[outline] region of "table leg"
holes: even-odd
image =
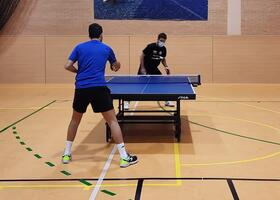
[[[119,104],[118,107],[118,113],[120,113],[121,109],[121,99],[118,99]]]
[[[177,100],[176,112],[176,116],[175,129],[175,136],[178,142],[180,142],[181,136],[181,124],[180,109],[180,100]]]

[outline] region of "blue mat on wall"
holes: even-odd
[[[208,0],[108,0],[105,2],[102,0],[94,0],[94,15],[95,19],[111,19],[115,20],[126,19],[130,20],[137,19],[142,20],[140,19],[157,20],[208,20]]]

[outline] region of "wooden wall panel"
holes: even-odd
[[[140,57],[144,48],[148,45],[147,44],[154,42],[156,42],[157,36],[155,35],[149,35],[145,36],[131,36],[130,39],[130,73],[133,74],[137,74],[139,68],[140,62]]]
[[[75,74],[71,73],[67,71],[63,67],[67,60],[74,47],[79,43],[90,40],[85,36],[80,36],[76,37],[70,36],[59,36],[55,37],[47,37],[46,42],[46,47],[47,51],[46,56],[47,57],[46,62],[46,77],[47,83],[73,83],[74,81]],[[129,54],[128,37],[124,36],[104,36],[104,42],[109,45],[114,49],[117,59],[121,62],[122,68],[116,73],[118,74],[129,74]],[[109,64],[108,63],[106,72],[109,74],[115,74],[115,73],[110,70]]]
[[[212,82],[212,37],[206,37],[176,36],[168,37],[166,44],[167,50],[167,62],[173,74],[201,74],[203,78],[203,81]],[[156,36],[142,37],[144,36],[132,36],[130,44],[131,44],[131,73],[136,74],[138,70],[140,59],[139,59],[143,49],[145,48],[147,44],[156,41]],[[159,68],[163,72],[164,72],[162,63]]]
[[[212,82],[212,37],[195,37],[175,36],[169,38],[168,49],[168,63],[172,69],[172,73],[177,74],[201,74],[203,82]]]
[[[242,19],[242,35],[279,35],[280,33],[280,11],[279,13],[280,5],[280,1],[278,0],[242,0],[242,15],[241,13]]]
[[[129,37],[127,36],[107,36],[105,35],[103,41],[104,39],[104,43],[109,44],[107,45],[111,46],[115,53],[117,60],[121,63],[121,67],[119,71],[118,72],[114,72],[110,70],[110,65],[111,64],[107,63],[106,70],[106,74],[129,74],[130,72],[129,53]]]
[[[69,56],[74,48],[77,44],[87,40],[87,37],[83,36],[71,37],[65,37],[67,36],[62,37],[56,36],[58,37],[46,37],[46,82],[49,83],[74,83],[75,74],[67,71],[64,68],[64,66],[67,61]]]
[[[88,26],[93,20],[93,0],[84,0],[80,1],[76,0],[21,0],[14,14],[11,18],[6,26],[5,26],[2,34],[9,35],[87,35]]]
[[[0,83],[45,83],[45,54],[44,37],[0,37],[0,70],[1,68],[0,77]]]
[[[216,36],[212,37],[202,36],[169,36],[167,42],[168,53],[167,60],[173,74],[181,74],[198,73],[202,75],[203,83],[280,83],[280,36]],[[22,36],[18,37],[0,37],[0,54],[1,64],[0,83],[74,83],[74,75],[69,72],[65,71],[63,67],[69,55],[76,44],[88,40],[87,36],[49,36],[45,37],[35,36]],[[148,43],[156,41],[156,35],[140,36],[104,36],[104,42],[111,46],[115,51],[117,58],[122,64],[122,69],[116,74],[136,74],[139,66],[139,57],[145,47]],[[107,73],[112,74],[108,65]]]
[[[214,37],[213,46],[213,82],[220,83],[279,83],[280,69],[280,37],[274,36],[260,36],[256,37],[252,36],[228,37]]]
[[[14,15],[6,26],[2,33],[5,35],[86,35],[87,31],[88,25],[93,22],[93,1],[95,0],[83,0],[81,1],[75,0],[21,0],[19,5]],[[217,35],[226,34],[227,24],[227,0],[211,0],[208,5],[209,9],[208,21],[165,21],[161,20],[157,21],[143,20],[94,20],[96,22],[100,23],[104,28],[105,34],[110,35],[126,35],[157,34],[160,32],[167,32],[168,34],[183,35]]]
[[[93,20],[93,0],[85,0],[81,1],[73,0],[21,0],[14,14],[11,18],[8,23],[0,33],[3,35],[86,35],[87,31],[88,25],[94,21],[103,25],[106,34],[113,35],[129,35],[156,34],[163,31],[173,35],[227,35],[227,0],[212,0],[208,2],[208,21],[160,21],[138,20]],[[280,14],[279,10],[280,4],[280,0],[242,0],[241,14],[242,18],[242,35],[280,35]]]

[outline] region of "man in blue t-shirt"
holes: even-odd
[[[116,71],[120,70],[120,64],[116,59],[114,52],[108,45],[102,43],[103,35],[102,36],[103,28],[98,24],[94,23],[89,26],[89,36],[91,40],[80,44],[76,46],[69,57],[68,61],[65,66],[65,69],[76,74],[75,93],[73,104],[73,112],[71,121],[68,128],[66,146],[65,151],[62,157],[62,161],[65,165],[70,162],[72,158],[71,153],[71,148],[77,132],[77,130],[83,115],[86,111],[88,105],[91,104],[92,108],[95,113],[101,113],[111,129],[112,136],[117,145],[120,155],[120,167],[127,167],[138,162],[137,157],[129,154],[126,152],[124,144],[121,130],[117,121],[110,92],[106,85],[105,72],[106,62],[109,61],[111,66],[111,70]],[[77,62],[78,64],[78,69],[73,65]]]

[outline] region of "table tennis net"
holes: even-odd
[[[177,84],[187,83],[195,85],[199,85],[201,84],[200,75],[168,75],[170,76],[164,75],[159,75],[161,76],[155,75],[143,75],[139,76],[106,76],[106,79],[107,83],[112,84],[160,84],[174,84],[179,83]]]

